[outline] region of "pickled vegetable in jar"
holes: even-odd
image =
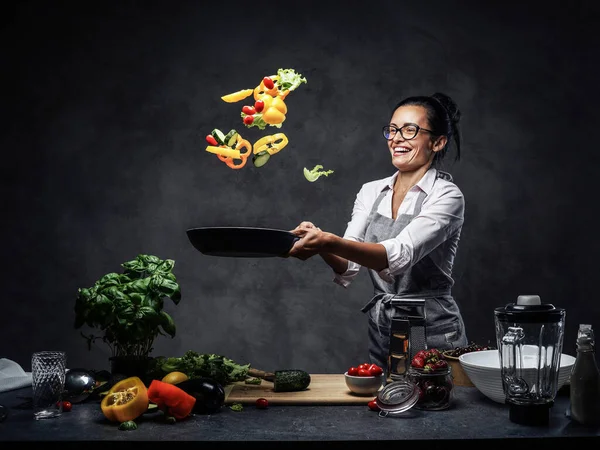
[[[421,410],[441,410],[446,409],[450,406],[453,396],[453,390],[454,386],[450,366],[445,368],[433,371],[427,372],[422,369],[409,367],[407,374],[407,378],[419,388],[419,399],[414,407]]]

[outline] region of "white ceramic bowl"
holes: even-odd
[[[378,376],[352,376],[345,372],[344,374],[347,387],[354,393],[360,395],[375,395],[382,386],[385,380],[385,373]]]
[[[459,357],[459,362],[476,388],[486,396],[496,402],[505,404],[505,395],[503,390],[498,350],[483,350],[466,353]],[[559,389],[569,381],[572,368],[575,362],[575,357],[562,353],[561,355],[557,386],[557,390]],[[535,350],[529,349],[525,346],[523,359],[526,370],[529,366],[533,372],[534,370],[536,358],[534,355]]]

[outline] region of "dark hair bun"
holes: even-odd
[[[452,122],[456,124],[460,121],[461,113],[457,105],[448,95],[442,93],[436,92],[431,97],[439,102],[447,111],[450,118]]]

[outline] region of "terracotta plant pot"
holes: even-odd
[[[458,357],[450,356],[446,350],[443,354],[444,358],[448,363],[452,369],[452,373],[453,381],[455,386],[463,386],[474,387],[474,385],[471,381],[468,376],[465,372],[461,365]]]

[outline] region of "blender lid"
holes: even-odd
[[[544,322],[548,323],[559,322],[563,320],[565,315],[565,310],[562,308],[557,308],[551,304],[542,304],[539,295],[519,295],[516,303],[512,303],[502,307],[495,308],[494,312],[498,320],[509,322],[515,321],[538,322]]]
[[[376,404],[384,414],[388,414],[392,415],[401,413],[406,411],[413,407],[419,400],[419,389],[415,384],[407,379],[390,382],[379,391],[376,400]]]

